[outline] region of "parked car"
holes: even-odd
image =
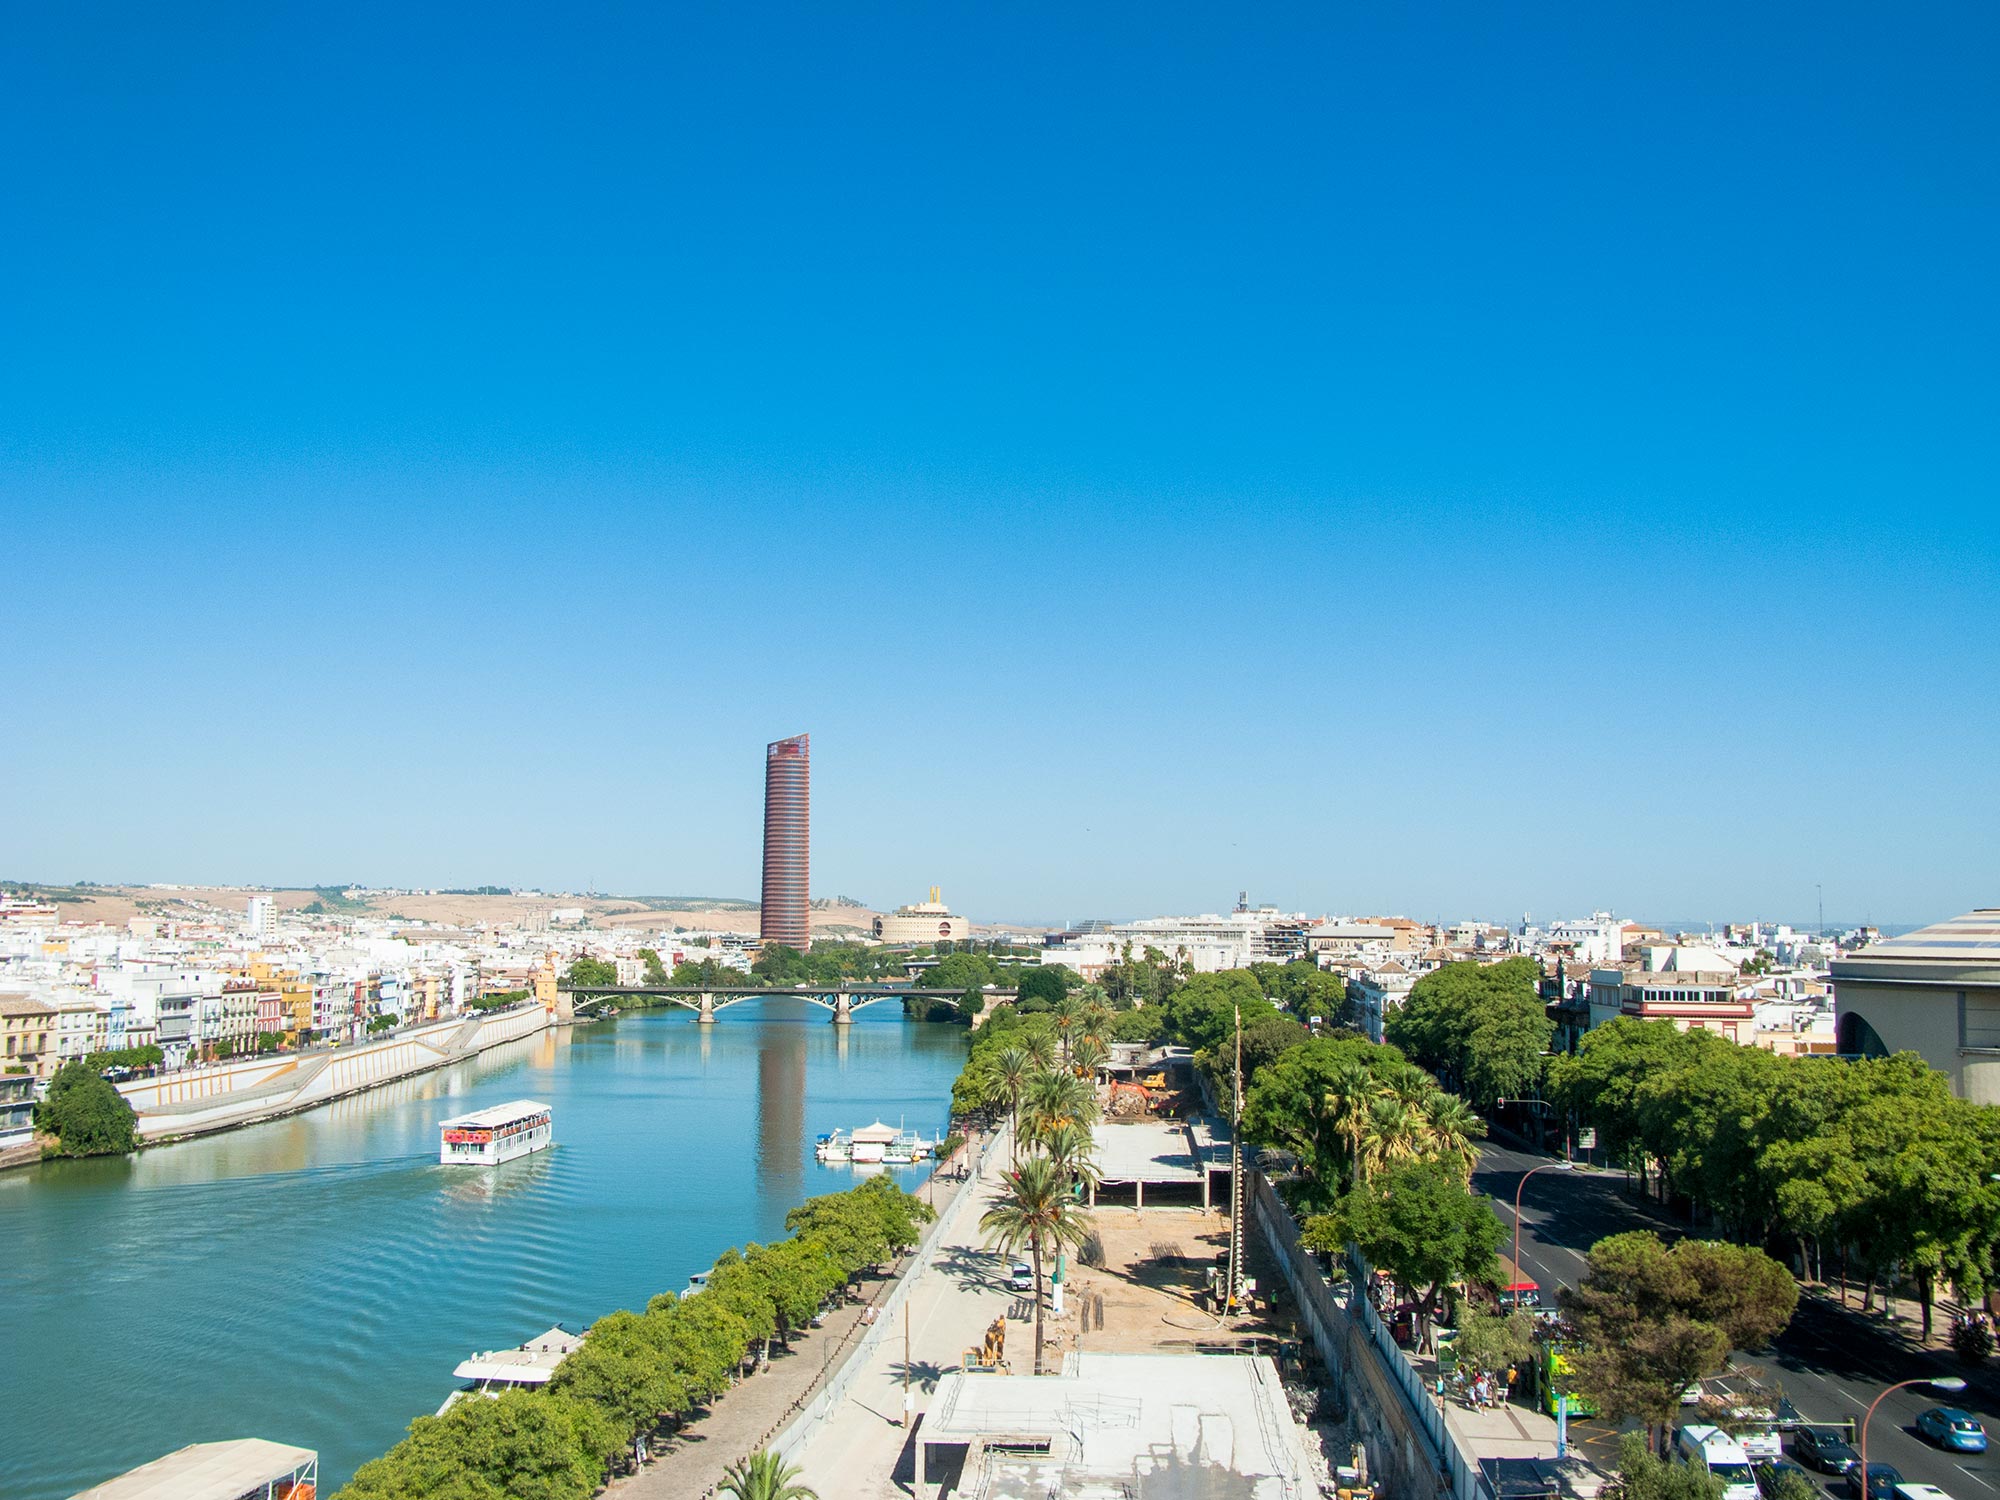
[[[1785,1474],[1794,1475],[1816,1490],[1817,1486],[1807,1471],[1800,1465],[1790,1460],[1780,1458],[1754,1463],[1753,1470],[1758,1491],[1763,1500],[1776,1500]]]
[[[1821,1425],[1805,1425],[1794,1430],[1790,1446],[1793,1456],[1808,1467],[1829,1474],[1843,1474],[1858,1461],[1858,1455],[1847,1440],[1844,1428]]]
[[[1035,1291],[1035,1279],[1032,1265],[1024,1261],[1017,1261],[1011,1266],[1008,1285],[1011,1291],[1026,1293]]]
[[[1933,1407],[1920,1414],[1915,1423],[1916,1433],[1939,1446],[1954,1452],[1975,1453],[1984,1452],[1987,1447],[1986,1434],[1980,1422],[1965,1410],[1951,1407]]]
[[[1868,1471],[1866,1500],[1893,1500],[1896,1487],[1904,1482],[1900,1471],[1890,1464],[1870,1462],[1867,1467]],[[1844,1472],[1844,1493],[1852,1500],[1863,1500],[1861,1467],[1858,1462]]]

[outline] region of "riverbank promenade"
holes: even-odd
[[[829,1314],[824,1324],[795,1340],[792,1351],[776,1357],[768,1367],[730,1390],[639,1473],[614,1482],[605,1493],[616,1500],[689,1500],[714,1494],[728,1467],[771,1443],[834,1377],[898,1285],[898,1275],[868,1282],[864,1297]],[[968,1232],[976,1241],[978,1217],[985,1212],[1007,1160],[1004,1149],[990,1149],[978,1179],[962,1186],[968,1201],[957,1201],[958,1184],[940,1180],[934,1189],[938,1203],[959,1203],[951,1226],[905,1298],[913,1332],[922,1325],[940,1337],[968,1318],[973,1324],[960,1343],[977,1343],[994,1316],[1025,1301],[1004,1292],[1006,1258],[964,1244]],[[852,1490],[854,1494],[899,1493],[889,1480],[901,1443],[903,1339],[898,1321],[857,1372],[846,1396],[799,1458],[806,1460],[819,1444],[843,1446],[862,1420],[888,1434],[855,1460],[880,1463],[882,1487]],[[968,1259],[976,1254],[983,1264],[978,1279],[990,1283],[992,1298],[939,1294],[965,1278]],[[939,1370],[919,1360],[911,1381],[929,1391]],[[817,1485],[823,1500],[847,1493],[835,1484]],[[968,1144],[966,1158],[977,1160],[981,1142]],[[974,1312],[956,1308],[958,1300],[975,1304]],[[949,1363],[956,1368],[959,1349],[952,1349]],[[892,1395],[881,1395],[885,1378]]]
[[[1008,1256],[987,1247],[978,1223],[996,1199],[1008,1161],[1003,1132],[945,1233],[905,1298],[909,1351],[907,1365],[901,1317],[855,1375],[842,1401],[793,1459],[804,1468],[803,1481],[825,1500],[910,1500],[914,1475],[914,1429],[903,1426],[905,1373],[915,1414],[923,1412],[942,1372],[957,1369],[965,1349],[979,1345],[986,1329],[998,1316],[1008,1316],[1007,1359],[1015,1372],[1031,1370],[1033,1357],[1032,1307],[1028,1297],[1007,1290]]]

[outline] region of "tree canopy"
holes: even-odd
[[[582,956],[573,961],[566,972],[566,983],[573,987],[609,987],[617,984],[617,967],[614,961],[586,956]]]
[[[1307,1219],[1305,1238],[1313,1248],[1336,1252],[1351,1242],[1374,1267],[1390,1271],[1403,1285],[1418,1291],[1425,1316],[1435,1316],[1442,1293],[1453,1282],[1487,1278],[1506,1233],[1485,1195],[1474,1193],[1452,1165],[1434,1160],[1417,1160],[1396,1166],[1342,1196],[1328,1213]]]
[[[1985,1291],[2000,1235],[2000,1188],[1989,1176],[2000,1169],[2000,1112],[1952,1097],[1946,1080],[1914,1054],[1848,1061],[1781,1057],[1701,1031],[1680,1032],[1669,1022],[1620,1018],[1586,1034],[1576,1055],[1558,1059],[1549,1072],[1553,1096],[1593,1127],[1613,1160],[1662,1175],[1667,1185],[1709,1210],[1736,1236],[1759,1244],[1772,1237],[1795,1247],[1801,1273],[1814,1272],[1824,1246],[1851,1257],[1871,1280],[1897,1264],[1915,1276],[1927,1325],[1937,1282],[1951,1281],[1970,1299]]]
[[[1403,1006],[1391,1011],[1385,1023],[1385,1038],[1467,1097],[1478,1108],[1490,1108],[1503,1098],[1530,1096],[1539,1086],[1553,1027],[1537,989],[1540,971],[1534,959],[1519,956],[1490,965],[1467,961],[1446,964],[1417,980]]]
[[[1561,1292],[1561,1308],[1583,1342],[1575,1358],[1580,1387],[1613,1419],[1635,1416],[1658,1423],[1675,1415],[1683,1389],[1723,1368],[1732,1347],[1755,1351],[1788,1326],[1797,1303],[1797,1285],[1788,1271],[1761,1251],[1723,1242],[1681,1240],[1669,1246],[1647,1230],[1602,1239],[1589,1252],[1587,1273],[1577,1287]]]
[[[44,1148],[47,1154],[74,1157],[127,1153],[138,1149],[136,1115],[130,1104],[107,1079],[84,1063],[70,1062],[57,1069],[44,1099],[35,1109],[36,1128],[56,1139],[53,1145]]]

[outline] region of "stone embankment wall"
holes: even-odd
[[[419,1025],[377,1040],[339,1048],[276,1054],[125,1083],[118,1088],[137,1113],[140,1138],[149,1144],[226,1129],[305,1109],[464,1059],[494,1045],[539,1033],[553,1023],[549,1012],[533,1002],[513,1008]]]
[[[1318,1257],[1301,1245],[1298,1222],[1259,1171],[1246,1174],[1252,1225],[1261,1232],[1278,1263],[1298,1312],[1302,1333],[1312,1341],[1323,1363],[1345,1386],[1351,1428],[1365,1445],[1370,1477],[1399,1500],[1490,1500],[1478,1467],[1450,1433],[1439,1405],[1421,1388],[1417,1376],[1358,1286],[1334,1286],[1322,1269]]]

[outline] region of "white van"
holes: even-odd
[[[1717,1427],[1709,1424],[1687,1424],[1678,1429],[1677,1447],[1681,1457],[1689,1463],[1700,1463],[1724,1482],[1723,1500],[1760,1500],[1748,1454],[1740,1443]]]

